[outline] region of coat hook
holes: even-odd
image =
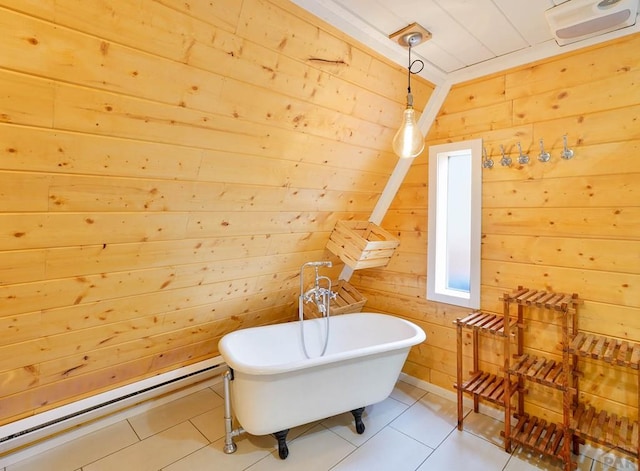
[[[545,151],[544,148],[543,139],[541,138],[539,142],[540,142],[540,153],[538,157],[538,160],[542,162],[547,162],[549,161],[551,156],[550,153]]]
[[[493,160],[488,157],[487,155],[486,148],[483,147],[483,168],[492,168],[494,164]]]
[[[567,135],[566,133],[563,137],[564,144],[564,148],[561,154],[562,158],[567,160],[572,158],[574,156],[574,152],[573,150],[568,148],[567,141]]]
[[[519,164],[524,165],[529,163],[529,156],[525,154],[523,154],[520,142],[518,142],[517,145],[519,150],[519,154],[518,159]]]
[[[512,162],[512,159],[509,157],[505,155],[504,147],[501,143],[500,147],[502,155],[500,162],[502,166],[510,166]]]

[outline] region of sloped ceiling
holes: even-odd
[[[406,66],[408,57],[406,49],[389,39],[389,35],[412,23],[416,22],[432,33],[432,39],[413,48],[414,58],[421,58],[426,64],[421,75],[437,85],[446,80],[456,82],[469,79],[509,67],[558,54],[638,31],[639,21],[633,26],[561,47],[556,43],[545,18],[545,11],[568,0],[292,0],[297,4],[397,63]]]

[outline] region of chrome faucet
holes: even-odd
[[[319,261],[315,262],[308,262],[302,265],[300,272],[300,313],[302,313],[302,307],[303,303],[314,302],[323,317],[329,316],[329,311],[330,301],[336,298],[337,294],[332,291],[332,281],[326,276],[319,275],[319,267],[323,266],[328,267],[332,266],[332,261]],[[315,267],[315,277],[313,287],[304,292],[304,279],[303,275],[306,267]],[[325,286],[321,286],[323,283]]]
[[[298,306],[300,333],[302,348],[306,358],[311,358],[307,350],[305,338],[305,322],[314,322],[316,320],[304,321],[304,304],[308,302],[314,302],[318,310],[324,319],[325,331],[324,342],[320,356],[322,356],[326,353],[329,341],[330,315],[330,300],[336,298],[337,293],[332,292],[332,282],[328,277],[319,275],[319,268],[323,266],[328,267],[332,266],[332,261],[318,261],[304,263],[300,270],[300,292]],[[304,271],[306,267],[314,267],[315,271],[315,278],[313,287],[306,291],[304,289]],[[320,284],[325,284],[324,288]]]

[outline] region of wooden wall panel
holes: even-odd
[[[335,263],[329,273],[336,279],[343,265],[324,248],[337,219],[368,218],[397,160],[389,146],[404,106],[405,70],[369,50],[285,0],[223,0],[214,2],[150,1],[0,0],[0,85],[0,300],[0,424],[216,355],[218,338],[232,329],[289,320],[295,316],[299,267],[306,261],[329,258]],[[416,108],[421,111],[434,86],[416,77]]]
[[[494,169],[483,169],[481,279],[481,307],[486,311],[502,313],[501,294],[518,286],[580,294],[579,328],[587,331],[640,342],[640,163],[640,98],[638,85],[640,34],[453,86],[427,138],[427,145],[479,138],[495,163]],[[455,381],[456,346],[453,321],[469,311],[426,300],[426,279],[428,184],[428,151],[417,158],[381,226],[399,236],[402,243],[387,267],[356,272],[351,282],[368,297],[367,309],[390,312],[418,322],[427,330],[427,341],[410,355],[405,371],[449,390]],[[632,417],[637,406],[637,373],[587,361],[581,393],[585,401]],[[533,310],[527,313],[526,348],[551,356],[559,355],[558,319]],[[560,397],[533,385],[526,405],[532,413],[559,420]],[[497,372],[502,365],[501,350],[489,340],[481,347],[483,368]],[[576,156],[570,160],[560,159],[564,133]],[[533,160],[527,166],[516,162],[518,141]],[[553,158],[546,164],[537,161],[540,138]],[[500,167],[500,144],[516,163],[509,168]],[[464,335],[464,356],[470,360],[470,335]]]

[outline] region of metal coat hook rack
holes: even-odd
[[[568,134],[563,134],[563,148],[559,156],[564,160],[568,160],[574,157],[575,153],[573,149],[569,148],[568,143]],[[552,156],[549,152],[545,150],[543,137],[539,139],[539,145],[540,151],[537,157],[537,160],[543,163],[549,162]],[[518,153],[517,160],[518,164],[523,165],[528,165],[531,161],[530,156],[524,153],[520,142],[517,142]],[[510,167],[512,163],[512,159],[505,150],[504,145],[500,144],[500,151],[501,155],[500,164],[504,167]],[[483,147],[482,167],[486,169],[490,169],[494,167],[494,162],[487,153],[486,148]]]

